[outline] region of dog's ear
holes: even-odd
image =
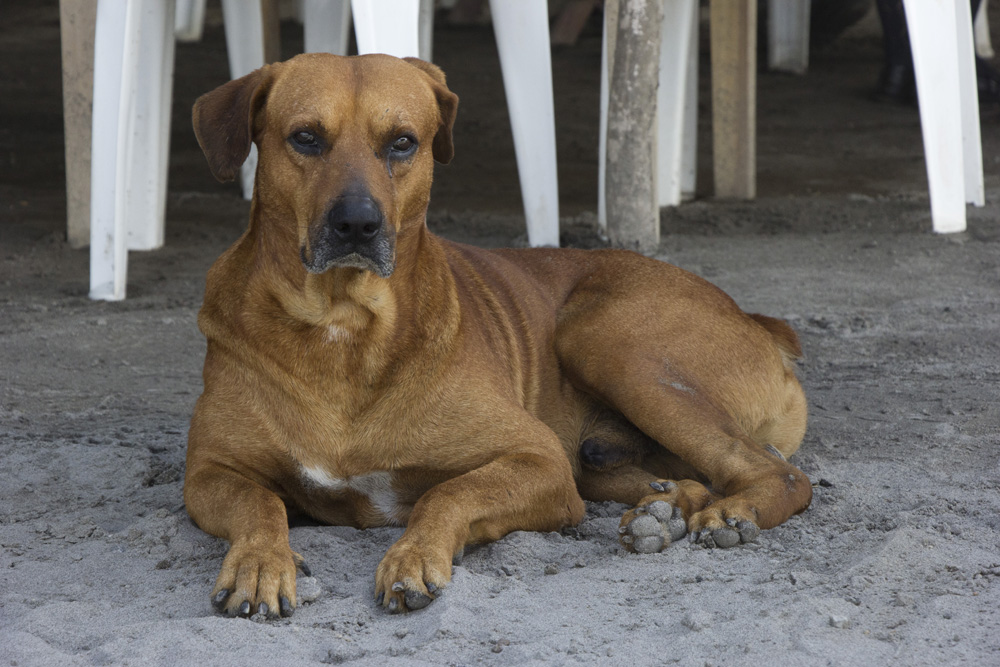
[[[448,89],[444,72],[437,66],[425,61],[415,58],[404,58],[405,61],[420,69],[430,78],[438,103],[441,121],[433,142],[433,155],[436,161],[446,164],[450,162],[454,155],[454,148],[452,136],[452,130],[457,111],[458,101],[458,96]]]
[[[198,98],[193,107],[193,126],[199,144],[207,158],[212,173],[221,182],[233,180],[249,154],[253,137],[254,117],[262,106],[271,81],[268,65],[243,77],[233,80]]]

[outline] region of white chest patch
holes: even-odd
[[[320,487],[334,492],[350,490],[363,495],[367,497],[373,508],[393,523],[400,524],[405,521],[405,514],[401,510],[396,493],[392,487],[392,478],[389,472],[377,472],[346,478],[340,478],[331,476],[328,471],[320,467],[308,467],[302,466],[302,473],[307,485],[314,487]]]
[[[326,338],[326,342],[329,343],[339,342],[345,340],[350,336],[349,331],[336,325],[329,325],[327,329]]]

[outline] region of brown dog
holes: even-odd
[[[391,611],[422,608],[450,581],[453,556],[467,544],[495,540],[514,530],[558,530],[583,518],[583,498],[639,505],[622,519],[621,542],[634,551],[657,551],[689,531],[693,541],[725,547],[749,539],[808,507],[812,489],[806,476],[783,459],[798,448],[806,425],[806,401],[792,368],[800,349],[794,332],[782,321],[744,313],[721,290],[678,268],[627,251],[483,250],[438,239],[425,226],[434,161],[449,162],[457,101],[440,70],[429,63],[377,55],[349,58],[314,53],[265,67],[203,96],[194,106],[195,132],[217,178],[232,179],[255,141],[260,157],[248,230],[211,268],[199,324],[208,341],[204,385],[191,424],[184,495],[189,513],[201,528],[231,543],[212,595],[215,606],[234,615],[292,613],[298,557],[288,545],[288,512],[303,513],[327,523],[357,526],[406,525],[377,568],[374,594]]]

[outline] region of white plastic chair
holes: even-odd
[[[125,299],[128,250],[150,250],[163,246],[170,121],[175,43],[174,32],[182,39],[197,39],[201,35],[204,13],[204,0],[181,0],[179,9],[173,0],[98,0],[95,38],[90,214],[90,298],[102,300]],[[242,76],[264,64],[263,20],[260,1],[222,0],[232,78]],[[257,152],[254,148],[240,173],[245,192],[251,192]]]
[[[99,0],[95,30],[94,89],[92,120],[90,247],[90,298],[118,301],[124,298],[128,249],[148,250],[162,246],[174,52],[174,0]]]
[[[812,0],[769,0],[768,9],[768,69],[788,72],[796,74],[804,74],[808,67],[810,14]]]
[[[974,35],[976,54],[981,57],[987,59],[993,58],[995,54],[992,44],[987,11],[988,4],[988,0],[982,1],[974,21]]]
[[[201,40],[203,34],[206,0],[176,0],[174,36],[178,41],[187,42],[196,42]]]
[[[974,62],[975,48],[992,51],[985,10],[988,2],[983,2],[977,15],[975,32],[968,2],[964,0],[904,0],[916,78],[934,231],[942,233],[963,231],[966,227],[965,204],[983,206],[984,192],[977,87]],[[770,31],[769,66],[802,74],[808,66],[809,0],[770,0]]]
[[[928,177],[932,218],[934,231],[942,233],[965,231],[966,227],[966,203],[983,206],[985,201],[977,84],[974,56],[973,31],[969,3],[964,0],[904,0],[908,28],[914,64]]]
[[[200,36],[205,0],[180,0],[179,12],[174,0],[98,0],[95,36],[93,125],[91,167],[91,299],[114,300],[125,299],[128,249],[149,250],[163,245],[168,148],[174,53],[174,31],[185,40]],[[530,245],[558,245],[558,203],[555,150],[555,136],[546,4],[500,2],[492,10],[510,110]],[[434,4],[429,0],[393,0],[392,11],[386,11],[388,0],[329,0],[303,0],[306,49],[345,53],[351,7],[361,52],[385,52],[399,56],[420,55],[429,58]],[[264,65],[264,20],[260,1],[222,0],[231,77],[242,76]],[[251,197],[256,161],[255,146],[240,171],[244,197]]]
[[[933,230],[942,233],[963,231],[966,227],[965,203],[984,206],[984,189],[972,22],[968,3],[963,0],[904,0],[916,76],[928,178]],[[684,193],[693,192],[696,153],[691,142],[696,132],[697,69],[690,59],[697,59],[697,0],[665,0],[660,80],[658,137],[659,201],[661,206],[678,205]],[[770,0],[770,63],[781,69],[802,73],[808,65],[808,0]],[[604,201],[604,181],[607,98],[606,52],[602,57],[601,139],[598,220],[605,227],[607,216]],[[689,60],[686,69],[682,64],[685,52]]]

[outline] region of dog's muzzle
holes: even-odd
[[[335,267],[349,267],[372,271],[382,277],[389,277],[394,269],[394,234],[377,203],[370,196],[349,194],[337,197],[326,215],[323,223],[310,237],[309,243],[301,249],[302,261],[309,272],[318,274]]]

